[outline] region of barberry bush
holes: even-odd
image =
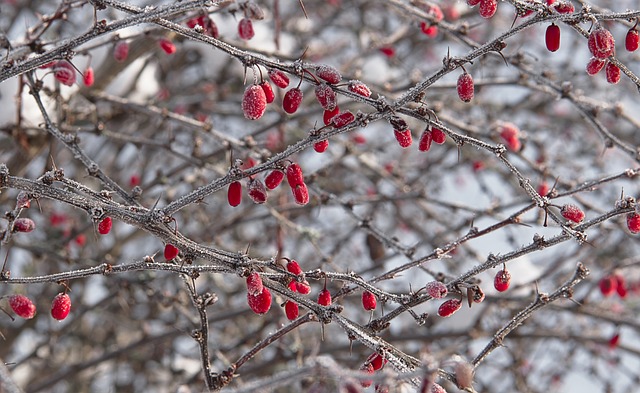
[[[640,144],[638,4],[632,1],[506,0],[359,0],[123,2],[118,0],[3,1],[1,5],[0,126],[0,312],[0,391],[309,392],[626,392],[638,389],[640,269],[638,263]]]

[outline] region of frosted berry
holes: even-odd
[[[177,257],[179,253],[179,249],[175,246],[169,243],[168,242],[165,246],[164,251],[164,256],[165,260],[170,261]]]
[[[292,188],[298,185],[304,184],[304,178],[301,167],[296,163],[292,163],[287,167],[286,172],[287,180],[289,184]]]
[[[586,69],[586,70],[589,75],[595,75],[603,69],[605,64],[605,60],[604,59],[600,59],[596,57],[592,57],[587,64]]]
[[[362,294],[362,304],[364,309],[368,311],[370,311],[375,309],[377,305],[377,300],[374,294],[370,292],[365,290]]]
[[[227,198],[228,196],[228,202],[230,206],[234,207],[238,206],[241,202],[242,196],[242,187],[240,182],[238,181],[234,181],[229,185]]]
[[[402,148],[408,148],[412,143],[412,139],[411,130],[407,129],[402,131],[396,130],[394,130],[394,134],[397,141]]]
[[[83,74],[83,81],[85,86],[90,87],[94,84],[95,80],[95,76],[93,68],[89,66],[85,70]]]
[[[626,215],[626,220],[627,226],[630,232],[635,234],[640,232],[640,214],[639,214],[635,212],[631,212]]]
[[[494,287],[497,291],[502,292],[506,291],[509,287],[510,286],[511,276],[510,272],[505,269],[503,270],[498,271],[494,279]]]
[[[331,119],[331,122],[334,127],[339,128],[343,127],[351,123],[355,120],[355,116],[350,111],[346,111],[344,112],[339,114],[335,116]]]
[[[68,315],[70,311],[71,307],[71,301],[69,296],[65,293],[58,293],[53,300],[51,308],[51,314],[53,318],[57,320],[61,320],[65,319]]]
[[[374,371],[377,371],[381,369],[387,362],[389,361],[375,351],[374,353],[370,355],[365,363],[366,364],[371,364],[373,367]]]
[[[320,83],[322,84],[317,85],[315,89],[315,94],[318,101],[324,110],[332,111],[336,108],[337,104],[337,100],[336,95],[333,89],[328,85],[324,83]]]
[[[517,152],[521,149],[522,145],[519,137],[520,131],[518,127],[511,123],[503,123],[499,128],[500,135],[503,140],[508,148],[512,151]]]
[[[74,84],[76,80],[76,72],[74,67],[69,62],[65,60],[61,60],[56,62],[53,67],[54,76],[58,81],[64,85],[70,86]]]
[[[267,189],[272,190],[278,187],[284,179],[285,175],[283,171],[276,169],[269,173],[265,179],[265,185]]]
[[[100,221],[98,225],[98,233],[102,235],[105,235],[109,233],[112,227],[112,220],[110,217],[106,217]]]
[[[484,18],[491,18],[496,13],[498,5],[498,1],[496,0],[481,0],[480,3],[479,8],[478,10],[480,15]]]
[[[608,62],[605,68],[605,71],[607,82],[611,84],[615,84],[619,83],[621,74],[620,68],[615,64],[611,62]]]
[[[571,3],[567,1],[562,1],[555,3],[553,6],[556,11],[561,14],[570,14],[575,12],[575,8],[572,3]],[[546,4],[551,5],[548,0]]]
[[[632,52],[636,51],[639,48],[640,44],[640,35],[637,29],[633,28],[627,32],[625,39],[625,47],[627,51]]]
[[[437,314],[441,317],[448,317],[452,315],[460,309],[462,304],[460,299],[450,299],[441,304],[438,309]]]
[[[331,111],[324,110],[323,113],[323,121],[324,125],[328,125],[331,124],[333,117],[334,117],[340,113],[339,107],[336,105],[335,109]]]
[[[303,91],[296,87],[291,89],[286,92],[283,101],[283,108],[287,113],[291,114],[295,113],[298,109],[302,101],[303,97]]]
[[[332,299],[330,291],[329,291],[325,288],[320,291],[320,292],[318,296],[318,301],[317,299],[318,304],[325,306],[328,306],[332,304]]]
[[[300,293],[305,295],[310,293],[311,289],[309,282],[306,280],[301,281],[303,282],[295,282],[296,291]]]
[[[614,38],[610,32],[606,29],[600,26],[593,30],[592,30],[588,38],[588,47],[591,52],[595,57],[603,59],[613,55],[614,54],[615,44]]]
[[[607,297],[612,295],[616,292],[617,288],[617,280],[612,276],[607,276],[602,278],[599,282],[599,288],[603,296]]]
[[[432,136],[433,142],[437,143],[438,144],[444,144],[446,140],[446,135],[441,129],[434,127],[432,129]]]
[[[430,24],[424,21],[422,21],[420,25],[420,26],[422,33],[431,38],[433,38],[437,36],[438,32],[438,27],[435,25]]]
[[[255,35],[251,19],[246,18],[244,18],[239,21],[238,28],[238,34],[241,39],[245,40],[249,40],[255,36],[253,35]]]
[[[21,232],[26,233],[30,232],[34,230],[36,226],[34,221],[28,218],[18,218],[14,221],[13,230],[15,232]]]
[[[280,88],[284,89],[284,88],[288,87],[289,83],[289,79],[287,75],[283,72],[279,70],[269,70],[268,75],[271,80],[274,84]]]
[[[342,78],[342,76],[338,70],[331,66],[327,65],[319,65],[316,70],[316,75],[320,78],[326,81],[331,84],[336,84],[340,82]]]
[[[479,4],[481,0],[467,0],[467,4],[472,7],[477,5]]]
[[[294,260],[290,260],[287,262],[286,269],[287,271],[295,275],[301,275],[303,272],[298,262]]]
[[[117,62],[123,62],[128,58],[129,52],[129,43],[125,41],[119,41],[115,46],[113,54],[114,58]]]
[[[267,313],[271,307],[272,299],[272,295],[267,287],[263,287],[262,292],[257,295],[253,295],[249,293],[247,295],[248,304],[254,313],[261,315]]]
[[[267,192],[264,184],[261,180],[257,179],[253,179],[249,181],[248,189],[248,193],[253,202],[257,204],[262,204],[266,202],[268,198]]]
[[[429,295],[430,296],[435,299],[439,299],[444,297],[447,295],[448,291],[446,285],[439,281],[430,281],[426,286],[426,290]]]
[[[287,318],[291,321],[295,320],[299,315],[299,308],[298,304],[290,300],[287,300],[285,304],[285,311]]]
[[[163,51],[167,54],[172,54],[176,52],[176,47],[174,43],[168,39],[162,37],[159,41],[159,45]]]
[[[256,120],[263,116],[266,109],[267,99],[264,89],[258,85],[250,85],[245,90],[242,101],[242,108],[245,118],[252,120]]]
[[[295,202],[300,205],[306,205],[309,201],[309,195],[307,187],[304,183],[302,184],[296,185],[296,186],[292,188],[292,194],[293,192]]]
[[[266,101],[267,105],[268,103],[272,103],[275,99],[275,95],[271,86],[268,81],[263,81],[263,82],[258,85],[264,90]]]
[[[203,15],[198,17],[193,18],[187,21],[187,26],[192,29],[199,25],[202,29],[202,33],[213,37],[217,39],[219,36],[219,32],[217,27],[213,20],[207,16]]]
[[[329,145],[329,141],[325,139],[315,143],[314,146],[314,150],[319,153],[322,153],[326,151]]]
[[[433,138],[432,133],[432,131],[427,128],[423,132],[419,140],[419,144],[418,147],[419,151],[427,151],[430,149]]]
[[[561,209],[561,215],[566,219],[572,221],[576,223],[580,223],[584,219],[585,215],[583,211],[577,206],[572,204],[564,204]]]
[[[560,28],[557,24],[552,24],[546,28],[545,41],[547,49],[551,52],[554,52],[558,50],[560,46]]]
[[[474,84],[472,76],[469,73],[465,72],[460,75],[457,81],[457,91],[460,99],[464,102],[469,102],[473,99],[474,95]]]
[[[351,80],[348,84],[348,90],[356,94],[360,95],[364,97],[370,97],[371,93],[371,90],[362,82],[358,80]]]
[[[254,271],[246,278],[247,290],[249,294],[255,296],[260,294],[263,290],[263,283],[261,278],[259,274]]]
[[[9,297],[9,304],[12,310],[20,317],[26,319],[30,319],[34,317],[36,312],[36,308],[32,301],[27,297],[23,295],[13,295]]]

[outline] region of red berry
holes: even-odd
[[[621,75],[621,72],[619,67],[613,63],[612,62],[608,62],[605,68],[605,71],[607,82],[611,84],[615,84],[619,83]]]
[[[283,72],[278,70],[269,70],[268,75],[271,80],[274,84],[280,88],[284,89],[284,88],[288,87],[289,83],[289,79],[287,75]]]
[[[328,65],[319,65],[316,70],[316,75],[320,78],[326,81],[331,84],[336,84],[341,81],[342,77],[339,71],[333,67]]]
[[[364,309],[368,311],[370,311],[375,309],[377,305],[377,300],[374,294],[370,292],[365,290],[362,294],[362,304]]]
[[[433,127],[432,130],[432,136],[433,142],[437,143],[438,144],[444,144],[446,140],[446,134],[441,130],[439,128]]]
[[[618,346],[620,338],[620,334],[616,333],[609,339],[608,345],[610,350],[614,349]]]
[[[247,290],[249,294],[255,296],[260,294],[263,290],[263,283],[261,278],[259,274],[255,271],[250,273],[250,275],[246,278]]]
[[[291,280],[288,285],[288,288],[293,292],[298,292],[297,287],[297,282],[295,280]]]
[[[479,14],[484,18],[490,18],[495,14],[497,10],[498,4],[497,0],[480,0],[479,10]]]
[[[587,64],[586,69],[587,73],[590,75],[594,75],[604,68],[605,62],[605,60],[594,57],[592,57]]]
[[[112,220],[111,218],[107,216],[99,222],[98,227],[98,233],[102,235],[105,235],[109,233],[112,227]]]
[[[93,68],[89,66],[85,70],[83,74],[83,81],[85,85],[85,86],[90,87],[94,84],[95,78],[94,72]]]
[[[255,313],[260,315],[264,314],[268,312],[271,306],[272,300],[272,295],[267,287],[263,287],[261,293],[257,295],[247,294],[248,305]]]
[[[423,132],[420,138],[418,147],[419,151],[427,151],[430,149],[433,138],[432,131],[427,128]]]
[[[595,57],[603,59],[613,55],[614,54],[615,44],[614,38],[610,32],[601,26],[600,26],[595,29],[591,31],[588,40],[588,47],[591,52]]]
[[[602,278],[599,282],[599,287],[601,292],[603,296],[607,297],[612,295],[617,289],[617,280],[612,276],[607,276]]]
[[[332,299],[330,291],[329,291],[325,288],[320,291],[320,292],[318,296],[318,304],[325,306],[328,306],[332,304]]]
[[[474,162],[473,160],[472,167],[474,172],[478,172],[484,169],[485,168],[485,164],[483,161],[475,160]]]
[[[546,46],[549,51],[554,52],[558,50],[560,46],[560,29],[558,25],[552,24],[547,27],[545,37]]]
[[[301,275],[303,272],[298,262],[294,260],[290,260],[287,262],[286,269],[287,271],[295,275]]]
[[[554,7],[557,12],[561,14],[567,14],[574,13],[575,9],[572,3],[564,1],[560,1],[562,2],[555,3]],[[551,5],[555,2],[547,0],[547,5]]]
[[[75,237],[74,241],[77,245],[81,247],[85,245],[86,241],[86,237],[84,234],[80,234]]]
[[[293,188],[298,185],[304,184],[304,177],[300,166],[296,163],[292,163],[287,167],[286,172],[287,180],[291,188]]]
[[[370,97],[371,93],[371,90],[362,82],[358,80],[351,80],[348,84],[348,90],[356,94],[366,97]]]
[[[159,45],[163,51],[167,54],[172,54],[176,52],[176,47],[174,43],[168,39],[162,37],[159,41]]]
[[[441,8],[437,5],[432,3],[422,2],[416,2],[415,4],[428,14],[429,14],[438,22],[442,21],[444,19],[444,15]]]
[[[287,113],[291,114],[295,113],[298,109],[302,101],[303,97],[303,91],[296,87],[291,89],[286,92],[283,101],[283,108]]]
[[[285,304],[285,312],[288,319],[292,321],[299,317],[299,308],[298,304],[290,300],[287,300]]]
[[[217,39],[219,36],[219,32],[217,27],[213,20],[208,17],[203,15],[195,18],[190,19],[187,23],[188,27],[193,29],[197,26],[201,26],[203,34],[211,36]]]
[[[53,300],[51,308],[51,314],[53,318],[57,320],[61,320],[65,319],[68,315],[70,311],[71,307],[71,303],[70,298],[66,293],[58,293]]]
[[[440,317],[448,317],[452,315],[456,312],[461,308],[461,300],[457,299],[450,299],[441,304],[437,312]]]
[[[117,62],[123,62],[128,58],[129,52],[129,46],[128,42],[124,41],[119,41],[115,46],[113,54],[114,58]]]
[[[331,122],[335,128],[340,128],[347,125],[351,123],[355,120],[355,116],[349,111],[345,111],[345,112],[339,114],[335,116],[331,119]]]
[[[365,363],[360,367],[360,371],[362,371],[367,374],[372,375],[373,375],[375,371],[372,364],[370,363]],[[372,380],[361,380],[360,383],[363,388],[367,388],[371,386],[373,382]]]
[[[522,145],[519,137],[520,131],[517,126],[511,123],[503,123],[499,128],[500,135],[506,144],[508,148],[512,151],[517,152],[521,149]]]
[[[467,4],[472,7],[475,6],[480,3],[481,0],[467,0]]]
[[[374,353],[370,355],[365,363],[366,364],[371,364],[373,367],[374,371],[377,371],[381,369],[381,368],[389,361],[375,351]]]
[[[634,234],[639,233],[640,231],[640,214],[639,214],[635,212],[631,212],[627,214],[626,219],[627,226],[630,232]]]
[[[168,242],[165,246],[164,251],[164,257],[166,261],[170,261],[177,257],[179,253],[179,249],[175,246],[169,243]]]
[[[234,181],[229,185],[228,192],[228,202],[232,207],[236,207],[237,206],[241,203],[242,195],[242,187],[240,182],[238,181]]]
[[[465,72],[460,75],[457,81],[457,91],[460,99],[464,102],[470,102],[474,96],[474,84],[472,76],[469,73]]]
[[[547,183],[544,181],[540,183],[537,188],[537,191],[540,196],[545,196],[549,193],[550,189],[548,183]]]
[[[340,108],[336,105],[335,109],[331,111],[324,110],[323,113],[323,121],[324,125],[329,125],[334,117],[340,113],[339,109]]]
[[[640,44],[640,35],[637,29],[633,28],[627,32],[625,39],[625,47],[627,51],[632,52],[636,51],[639,48]]]
[[[253,179],[249,181],[248,189],[248,193],[251,199],[257,204],[262,204],[266,202],[268,198],[267,192],[264,184],[261,180],[257,179]]]
[[[258,85],[250,85],[245,90],[242,101],[242,109],[246,118],[252,120],[256,120],[263,116],[266,109],[267,99],[264,89]]]
[[[497,291],[502,292],[506,291],[509,288],[511,279],[511,275],[509,271],[505,270],[502,270],[498,271],[494,279],[494,286]]]
[[[22,318],[26,319],[30,319],[34,317],[36,312],[36,308],[32,301],[27,297],[23,295],[13,295],[9,297],[9,304],[12,309],[16,314]]]
[[[294,197],[296,203],[300,205],[306,205],[309,201],[309,197],[308,190],[305,184],[304,183],[302,184],[296,185],[296,186],[292,188],[292,190]]]
[[[266,99],[266,103],[272,103],[275,99],[275,95],[271,86],[267,81],[263,81],[263,82],[258,85],[264,90],[264,91]]]
[[[446,285],[441,282],[437,281],[430,281],[426,286],[426,290],[429,295],[430,296],[435,299],[439,299],[444,297],[447,295],[448,291]]]
[[[238,28],[238,34],[241,39],[245,40],[249,40],[254,37],[255,33],[254,32],[251,19],[244,18],[239,21]]]
[[[265,184],[267,188],[267,189],[272,190],[276,188],[280,185],[283,180],[285,175],[283,171],[277,169],[268,174],[265,180]]]
[[[432,38],[436,37],[438,32],[438,28],[436,25],[432,25],[424,21],[422,21],[420,25],[421,29],[422,32],[429,37]]]
[[[337,105],[337,100],[336,95],[333,89],[329,85],[322,83],[315,87],[315,94],[318,101],[323,108],[328,111],[331,111],[335,109]]]
[[[390,46],[386,45],[388,46],[383,46],[379,48],[379,51],[385,55],[386,56],[390,58],[394,56],[395,56],[395,49],[391,46]]]
[[[305,295],[310,293],[311,289],[309,282],[306,280],[302,281],[304,282],[295,282],[296,290],[298,292]]]
[[[314,146],[314,150],[319,153],[322,153],[326,151],[329,145],[329,141],[325,139],[315,143]]]
[[[58,81],[64,85],[69,86],[73,85],[76,80],[76,72],[74,67],[69,62],[65,60],[61,60],[56,62],[53,67],[54,76]]]
[[[615,273],[614,278],[616,281],[616,291],[621,298],[625,298],[627,295],[627,290],[626,281],[625,277],[620,274],[616,274]]]
[[[412,143],[412,139],[411,130],[407,129],[402,131],[396,130],[394,130],[394,134],[396,139],[401,147],[405,148],[409,147]]]
[[[28,218],[17,218],[14,222],[13,231],[16,232],[22,232],[26,233],[30,232],[34,230],[36,226],[34,221]]]
[[[561,209],[561,215],[566,219],[572,221],[576,223],[580,223],[584,219],[585,215],[583,211],[577,206],[572,204],[564,204]]]

